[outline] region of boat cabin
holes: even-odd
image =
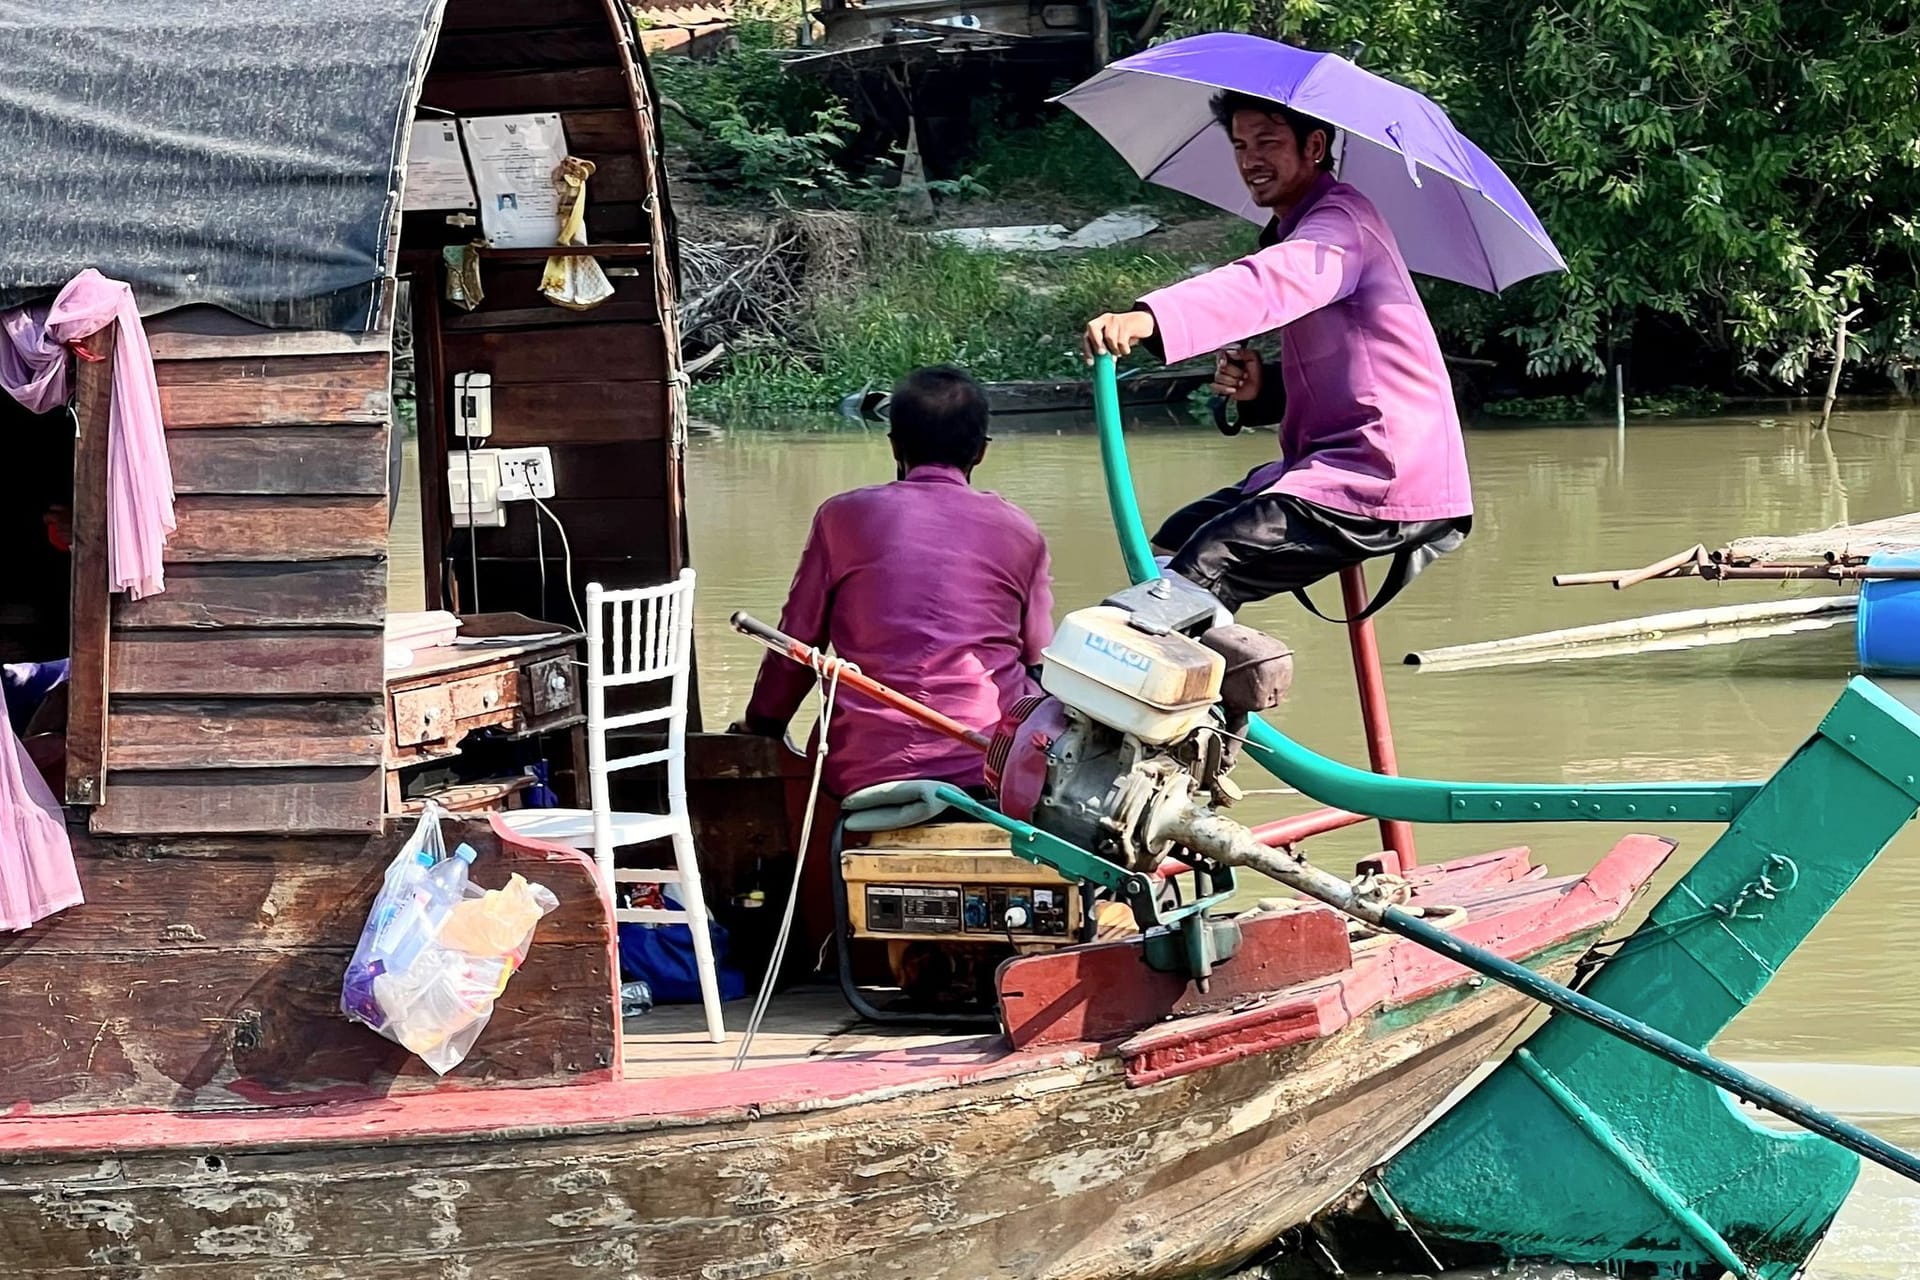
[[[176,506],[163,590],[136,600],[106,590],[115,328],[87,340],[70,406],[39,415],[0,395],[18,486],[0,526],[12,571],[0,587],[0,661],[70,660],[69,684],[22,730],[63,796],[87,902],[0,941],[0,1022],[11,1028],[4,1105],[46,1111],[252,1105],[334,1088],[431,1082],[416,1060],[338,1015],[339,980],[387,861],[428,794],[457,811],[512,805],[536,760],[564,804],[580,784],[578,618],[586,583],[631,588],[667,580],[686,564],[680,459],[686,418],[674,315],[676,244],[649,77],[629,8],[613,0],[383,0],[321,8],[275,1],[183,19],[176,5],[82,1],[0,21],[0,122],[19,140],[0,160],[0,310],[45,304],[87,267],[131,286],[150,346]],[[584,858],[527,854],[562,902],[462,1074],[473,1081],[534,1083],[608,1072],[614,1057],[612,930]],[[394,598],[411,618],[441,610],[523,641],[470,654],[389,644]],[[556,248],[556,162],[587,161],[583,232]],[[562,306],[540,292],[543,271],[596,262],[610,297]],[[499,858],[498,884],[518,858],[482,817],[447,833]],[[498,500],[501,458],[533,460],[538,500]],[[419,521],[397,523],[401,453],[418,450]]]

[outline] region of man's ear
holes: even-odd
[[[1318,169],[1330,153],[1331,135],[1322,129],[1315,129],[1310,131],[1303,147],[1303,155],[1311,167]]]

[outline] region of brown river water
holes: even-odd
[[[1638,566],[1702,541],[1713,547],[1744,534],[1794,533],[1919,510],[1920,410],[1857,408],[1837,415],[1827,443],[1811,429],[1808,410],[1783,408],[1690,421],[1633,419],[1623,436],[1608,426],[1481,426],[1467,435],[1477,511],[1473,537],[1418,578],[1377,620],[1401,769],[1408,774],[1476,780],[1579,782],[1766,777],[1815,727],[1853,669],[1852,627],[1677,653],[1440,673],[1398,665],[1405,652],[1644,614],[1834,590],[1825,586],[1656,582],[1629,589],[1551,587],[1554,572]],[[1920,828],[1901,835],[1714,1047],[1718,1053],[1901,1144],[1920,1150]],[[778,429],[695,426],[688,462],[690,537],[698,578],[702,708],[710,726],[735,718],[744,702],[760,652],[725,625],[735,608],[775,619],[815,505],[838,490],[892,478],[884,428],[840,422]],[[1050,539],[1059,610],[1090,604],[1124,582],[1089,424],[1079,418],[998,420],[993,445],[975,480],[1025,507]],[[1251,607],[1240,619],[1288,639],[1297,652],[1293,692],[1275,722],[1315,750],[1363,766],[1366,759],[1344,633],[1285,599]],[[1212,428],[1165,418],[1139,423],[1128,435],[1141,506],[1149,525],[1183,501],[1236,478],[1272,453],[1270,435],[1222,438]],[[1920,1192],[1870,1166],[1810,1273],[1814,1280],[1920,1277]],[[1604,826],[1421,827],[1417,837],[1422,861],[1521,843],[1560,873],[1588,868],[1621,832]],[[1377,849],[1375,829],[1364,826],[1313,841],[1310,856],[1335,868]],[[394,607],[418,607],[418,568],[404,546],[410,513],[403,509],[395,529]],[[1662,893],[1718,833],[1716,827],[1660,829],[1680,844],[1655,890]],[[1255,822],[1313,806],[1297,794],[1252,794],[1237,815]],[[1572,1280],[1587,1273],[1551,1267],[1522,1272],[1536,1280]],[[1325,583],[1315,601],[1334,614],[1339,592]],[[1920,684],[1895,691],[1920,705]]]

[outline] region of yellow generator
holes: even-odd
[[[1001,962],[1014,955],[1056,949],[1089,939],[1086,890],[1052,871],[1013,855],[1007,832],[988,824],[954,822],[876,834],[856,847],[857,834],[844,833],[836,843],[833,864],[841,984],[849,1002],[863,1016],[880,1021],[992,1021],[997,1017],[994,975]],[[897,995],[876,988],[883,977]]]

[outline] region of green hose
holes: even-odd
[[[1384,776],[1357,769],[1312,751],[1256,717],[1250,725],[1248,755],[1276,778],[1322,804],[1373,817],[1418,822],[1609,821],[1727,822],[1759,792],[1761,783],[1677,783],[1583,786],[1464,782]],[[1093,377],[1094,406],[1109,505],[1129,580],[1137,583],[1160,575],[1139,512],[1123,436],[1114,363],[1110,355],[1097,357]]]

